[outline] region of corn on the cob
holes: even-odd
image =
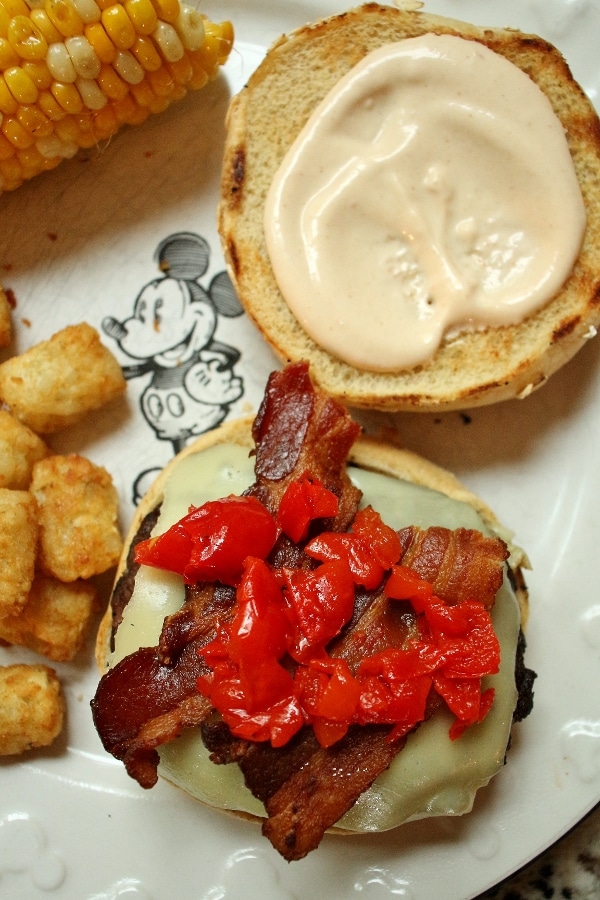
[[[140,124],[149,114],[163,111],[170,103],[211,80],[228,57],[234,39],[231,22],[215,24],[196,9],[174,0],[0,0],[0,192],[12,190],[38,173],[55,167],[61,160],[111,137],[124,124]]]

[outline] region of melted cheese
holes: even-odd
[[[517,696],[514,680],[515,651],[520,622],[517,602],[507,582],[500,591],[493,612],[494,625],[502,647],[501,673],[486,680],[496,691],[494,706],[483,723],[468,730],[459,740],[452,742],[447,735],[452,716],[442,713],[420,726],[390,767],[341,820],[339,826],[358,831],[378,831],[392,828],[411,818],[468,813],[478,788],[486,784],[502,767]],[[246,449],[232,445],[219,445],[183,459],[167,481],[162,509],[154,533],[161,533],[183,515],[190,506],[241,491],[254,481],[253,464]],[[160,748],[160,774],[196,798],[217,807],[264,816],[264,808],[245,787],[237,765],[218,766],[211,763],[197,729],[190,729],[174,742]],[[462,526],[488,531],[472,507],[425,488],[352,467],[351,478],[363,491],[363,504],[371,503],[392,527],[441,525],[452,528]],[[110,665],[142,646],[156,645],[164,617],[180,607],[185,593],[179,577],[141,566],[133,593],[116,636],[116,648]]]

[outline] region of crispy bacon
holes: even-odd
[[[399,532],[404,552],[402,563],[412,568],[422,577],[433,585],[435,593],[448,603],[453,604],[476,598],[488,608],[492,606],[503,579],[503,563],[508,559],[509,553],[503,541],[494,537],[487,537],[478,531],[462,528],[451,530],[440,527],[432,527],[426,530],[411,526]]]
[[[156,783],[159,758],[156,748],[178,736],[183,728],[199,724],[210,711],[210,703],[196,689],[196,679],[207,671],[198,653],[198,645],[189,643],[175,666],[167,667],[160,661],[157,648],[143,648],[128,656],[103,676],[92,704],[94,723],[105,747],[113,756],[123,761],[129,775],[147,789]]]
[[[91,705],[95,725],[106,750],[125,763],[128,773],[144,787],[151,787],[157,780],[158,754],[156,748],[173,739],[185,728],[199,725],[210,711],[210,704],[197,693],[196,679],[204,671],[197,651],[215,636],[217,624],[228,617],[235,596],[229,589],[212,585],[197,585],[186,592],[186,602],[179,611],[165,620],[158,647],[141,649],[124,659],[102,677]],[[344,408],[315,390],[309,377],[307,364],[299,363],[271,375],[253,430],[256,447],[256,483],[248,491],[259,497],[268,508],[275,510],[289,481],[301,477],[308,469],[339,497],[340,511],[335,521],[322,522],[329,528],[345,529],[356,513],[360,496],[346,474],[345,463],[348,452],[359,430]],[[301,564],[304,554],[288,542],[280,541],[274,555]],[[119,607],[121,615],[131,591]]]

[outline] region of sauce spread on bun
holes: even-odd
[[[385,45],[371,52],[352,68],[317,106],[276,172],[265,202],[264,223],[267,250],[280,291],[294,315],[316,343],[336,357],[362,370],[389,372],[415,367],[434,357],[443,339],[457,332],[518,324],[553,298],[565,283],[579,254],[586,225],[585,207],[563,128],[546,95],[520,68],[479,42],[456,36],[428,34]]]

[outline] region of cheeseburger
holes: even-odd
[[[317,847],[327,830],[359,833],[389,830],[413,818],[469,813],[475,794],[503,767],[513,725],[531,711],[534,674],[523,663],[527,595],[521,572],[526,560],[489,508],[448,473],[412,453],[362,435],[345,409],[312,384],[307,363],[299,362],[271,374],[256,418],[231,422],[202,437],[172,460],[141,502],[129,534],[111,601],[98,634],[97,657],[102,675],[92,706],[94,722],[104,746],[144,788],[151,788],[161,775],[208,805],[262,821],[263,833],[287,860],[298,860]]]

